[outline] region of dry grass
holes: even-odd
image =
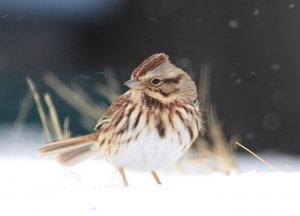
[[[248,148],[238,142],[235,142],[235,144],[236,144],[248,152],[259,160],[271,169],[271,170],[276,171],[277,171],[277,169],[269,163],[256,154]]]
[[[44,80],[47,85],[60,97],[80,113],[83,118],[87,122],[86,124],[89,129],[90,129],[94,126],[95,122],[95,120],[99,118],[100,114],[104,112],[105,109],[94,102],[92,98],[82,89],[78,86],[74,84],[73,86],[66,85],[53,74],[52,73],[48,73],[44,76]]]
[[[97,121],[108,107],[102,103],[95,102],[80,86],[75,83],[68,85],[63,82],[53,74],[48,72],[44,77],[44,81],[55,93],[76,110],[81,116],[81,124],[89,130],[93,129]],[[64,139],[71,136],[70,127],[70,121],[69,117],[65,117],[62,124],[59,119],[55,105],[50,94],[46,93],[44,95],[44,102],[40,97],[39,93],[33,81],[28,77],[27,82],[32,96],[33,96],[48,143],[54,139]],[[109,87],[99,83],[96,87],[96,91],[108,100],[111,101],[121,93],[120,86],[112,69],[111,68],[107,68],[105,73],[103,73],[104,77],[109,85]],[[47,110],[43,107],[45,102]]]
[[[51,121],[48,121],[52,123],[52,126],[56,135],[57,139],[62,139],[64,138],[64,134],[61,127],[55,106],[50,95],[47,92],[44,96],[44,99],[46,103],[49,110],[49,113]]]
[[[95,102],[93,98],[92,98],[78,85],[76,83],[66,84],[53,74],[48,72],[44,77],[44,82],[60,97],[65,101],[78,112],[81,116],[81,125],[89,130],[93,129],[98,119],[100,118],[107,108],[107,105],[101,102]],[[106,83],[109,83],[109,86],[101,83],[98,83],[95,88],[95,91],[101,96],[107,100],[111,102],[119,95],[122,94],[120,85],[113,70],[111,68],[107,68],[103,74]]]
[[[46,115],[45,112],[44,108],[41,101],[40,96],[37,90],[35,85],[31,79],[29,78],[27,78],[27,83],[32,94],[34,100],[37,107],[37,108],[41,121],[44,131],[45,134],[48,142],[49,142],[52,140],[51,137],[48,120]]]
[[[47,141],[50,142],[54,139],[52,138],[59,139],[64,139],[69,137],[70,136],[69,127],[69,122],[68,118],[65,119],[64,124],[64,130],[62,130],[62,127],[59,121],[58,115],[55,106],[51,97],[50,94],[46,93],[44,95],[44,100],[46,104],[48,109],[48,114],[46,111],[44,107],[43,102],[40,98],[40,96],[36,87],[33,81],[29,78],[27,78],[27,82],[32,95],[34,99],[41,121]]]
[[[211,102],[210,93],[212,66],[209,62],[204,62],[201,66],[199,83],[198,84],[198,94],[200,102],[200,109],[203,116],[204,122],[205,131],[206,137],[200,134],[194,145],[193,152],[189,152],[190,157],[194,158],[195,161],[198,161],[200,166],[204,166],[200,163],[205,163],[212,167],[212,171],[222,171],[226,173],[229,173],[234,170],[237,170],[237,167],[233,158],[233,152],[230,143],[227,139],[225,135],[221,124],[217,115],[217,110],[215,105]],[[203,160],[204,157],[207,160]]]

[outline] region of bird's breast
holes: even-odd
[[[189,138],[185,137],[188,132],[186,131],[182,133],[182,137],[179,137],[179,134],[174,132],[167,133],[164,138],[160,137],[159,133],[148,128],[140,132],[139,136],[128,143],[121,145],[117,152],[106,155],[106,159],[113,165],[118,168],[123,168],[130,169],[136,171],[149,171],[154,170],[165,167],[177,161],[182,155],[185,151],[189,143]],[[178,141],[182,138],[182,144]]]
[[[139,171],[149,171],[154,170],[168,166],[176,162],[190,146],[193,141],[191,136],[191,132],[189,128],[197,127],[196,123],[192,120],[188,126],[177,117],[173,118],[173,126],[171,125],[166,126],[163,115],[157,121],[151,122],[153,119],[150,118],[148,124],[143,124],[139,125],[133,130],[124,134],[120,140],[126,140],[126,142],[116,145],[114,142],[111,147],[112,151],[107,151],[106,158],[112,165],[118,168],[124,168]]]

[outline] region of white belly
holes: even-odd
[[[163,139],[160,138],[156,130],[149,131],[147,128],[141,131],[137,139],[125,144],[121,147],[116,155],[105,156],[109,163],[118,168],[123,168],[132,170],[137,171],[150,171],[165,167],[172,164],[178,160],[186,150],[185,146],[190,146],[190,138],[187,130],[182,127],[180,131],[180,138],[182,142],[180,145],[178,133],[168,131],[166,135]]]

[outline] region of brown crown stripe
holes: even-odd
[[[132,77],[138,77],[143,76],[149,71],[154,69],[160,65],[164,63],[168,60],[168,56],[166,54],[162,53],[158,54],[155,54],[149,57],[140,64],[132,73]]]

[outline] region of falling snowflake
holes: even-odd
[[[235,80],[235,84],[238,85],[242,84],[243,81],[242,78],[238,78]]]
[[[281,69],[281,65],[278,63],[274,63],[270,64],[270,69],[273,70],[280,70]]]
[[[260,10],[259,9],[255,9],[253,12],[253,15],[256,16],[259,14]]]
[[[236,20],[230,20],[228,24],[230,28],[238,28],[239,26],[239,22]]]

